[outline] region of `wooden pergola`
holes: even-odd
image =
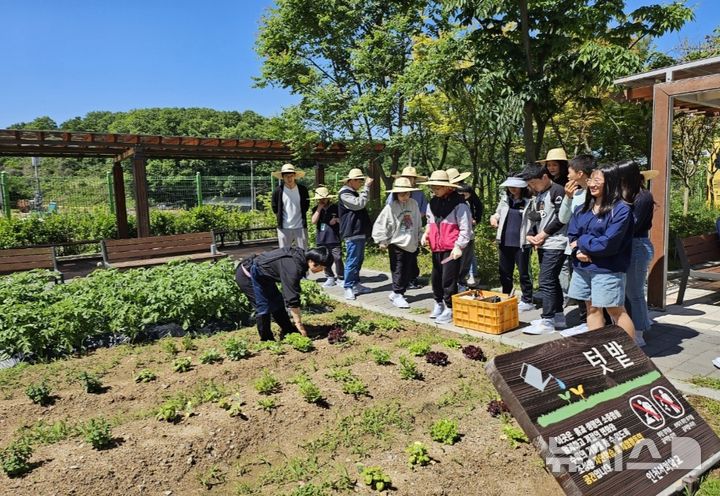
[[[138,238],[150,236],[150,225],[146,170],[147,159],[222,159],[274,161],[292,161],[294,157],[291,148],[281,141],[257,139],[234,139],[123,134],[30,130],[0,130],[0,156],[103,158],[114,158],[113,177],[118,233],[121,238],[129,238],[122,161],[131,160],[135,195]],[[309,153],[308,162],[313,163],[316,184],[324,183],[324,164],[340,161],[348,155],[348,148],[343,143],[333,143],[327,146],[318,143]],[[377,157],[385,146],[377,143],[369,152],[372,157]],[[370,175],[377,177],[378,161],[373,158],[370,162]],[[379,195],[379,190],[372,192]]]
[[[651,182],[651,191],[657,205],[654,216],[650,238],[655,248],[654,258],[651,263],[648,281],[648,301],[650,305],[663,309],[666,305],[667,263],[669,232],[670,177],[672,152],[672,133],[674,112],[679,111],[720,115],[720,57],[713,57],[655,70],[618,79],[615,83],[625,88],[625,98],[630,101],[641,102],[652,102],[653,108],[651,157],[651,168],[659,171],[659,176]]]

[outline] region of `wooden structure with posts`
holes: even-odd
[[[650,166],[659,172],[658,177],[651,182],[651,191],[657,205],[650,235],[655,250],[648,279],[648,303],[656,308],[666,308],[667,259],[669,247],[669,225],[670,183],[673,117],[675,111],[720,115],[720,57],[713,57],[655,70],[618,79],[614,82],[624,88],[625,98],[630,101],[639,102],[652,102],[653,108],[651,158]]]
[[[150,236],[150,225],[146,170],[147,159],[228,159],[286,161],[293,161],[293,152],[290,147],[281,141],[258,139],[234,139],[199,137],[177,137],[171,136],[30,130],[0,130],[0,156],[49,157],[102,157],[114,159],[113,171],[114,199],[119,238],[129,238],[122,163],[127,160],[131,162],[134,181],[138,238]],[[308,160],[301,163],[314,164],[316,185],[325,183],[324,164],[343,160],[348,154],[348,148],[340,142],[328,145],[318,144],[308,154]],[[381,144],[377,144],[367,152],[371,156],[368,173],[373,177],[379,177],[377,157],[385,147]],[[379,197],[379,185],[375,184],[371,192],[375,198]]]

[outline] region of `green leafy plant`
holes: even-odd
[[[460,438],[457,421],[448,419],[440,419],[431,426],[430,432],[431,438],[435,441],[440,442],[444,444],[451,445],[455,444]]]
[[[167,400],[157,408],[156,415],[156,419],[159,420],[174,423],[179,422],[185,414],[184,410],[187,404],[186,400],[183,398],[172,398]]]
[[[278,405],[275,398],[261,398],[257,403],[259,408],[265,411],[269,412],[273,410],[278,407]]]
[[[181,343],[182,347],[185,352],[186,352],[198,349],[197,348],[191,335],[189,333],[182,336]]]
[[[513,422],[510,416],[502,413],[501,418],[503,424],[502,429],[504,435],[508,440],[512,448],[516,447],[521,443],[528,443],[529,440],[523,431],[517,426]]]
[[[201,486],[207,490],[211,489],[215,486],[223,484],[226,482],[226,474],[216,465],[212,465],[208,470],[204,472],[197,475],[197,479]]]
[[[264,369],[261,377],[255,381],[254,386],[259,393],[264,395],[268,395],[279,392],[281,388],[280,382],[266,369]]]
[[[83,385],[87,393],[94,394],[98,394],[104,392],[104,389],[101,381],[98,375],[92,374],[84,371],[80,373],[78,379]]]
[[[403,326],[398,319],[391,317],[383,316],[374,319],[374,324],[376,329],[381,332],[398,332],[403,330]]]
[[[443,345],[451,349],[459,349],[463,346],[461,344],[458,340],[450,338],[442,341],[442,345]]]
[[[52,404],[53,400],[51,395],[51,391],[48,385],[44,382],[29,385],[25,390],[26,393],[33,403],[43,406],[46,406]]]
[[[404,356],[399,357],[399,363],[400,375],[402,379],[407,380],[413,379],[418,380],[422,380],[422,375],[417,369],[415,362],[410,357]]]
[[[91,445],[94,449],[99,450],[105,449],[113,445],[113,441],[110,422],[102,418],[93,418],[84,426],[83,431],[85,441]]]
[[[344,313],[337,316],[335,320],[336,325],[347,332],[350,332],[357,323],[361,320],[360,316],[354,314],[348,313]]]
[[[173,360],[173,369],[175,372],[182,373],[186,372],[192,369],[191,358],[189,357],[181,357]]]
[[[283,342],[271,341],[264,341],[256,344],[256,350],[259,351],[266,350],[275,355],[281,355],[285,354],[285,350]]]
[[[292,333],[284,336],[283,342],[291,346],[298,351],[303,352],[311,352],[314,348],[312,341],[309,337],[305,337],[298,333]]]
[[[179,349],[174,339],[169,337],[161,340],[160,342],[160,346],[163,351],[169,355],[174,356],[179,353]]]
[[[391,487],[391,480],[389,476],[385,474],[382,468],[378,466],[370,466],[363,469],[361,473],[361,478],[366,485],[377,491],[383,491]]]
[[[411,355],[418,356],[424,356],[431,351],[431,343],[425,340],[417,340],[410,343],[407,347],[408,351]]]
[[[406,447],[405,452],[409,455],[408,460],[408,464],[412,469],[417,465],[424,466],[430,463],[430,459],[427,448],[422,442],[416,441]]]
[[[134,379],[136,383],[147,383],[156,380],[157,376],[152,370],[146,368],[143,369],[136,375]]]
[[[200,355],[199,359],[202,364],[210,364],[222,362],[222,358],[219,352],[214,348],[210,348],[205,351]]]
[[[363,335],[371,335],[375,330],[375,324],[373,321],[365,320],[361,320],[352,327],[351,331]]]
[[[369,395],[367,386],[361,379],[357,377],[353,377],[352,379],[345,381],[342,385],[342,389],[344,393],[352,395],[356,398],[359,396],[365,396]]]
[[[10,477],[16,477],[24,474],[30,471],[31,467],[29,461],[33,452],[32,446],[25,439],[18,439],[0,452],[0,463],[4,472]]]
[[[250,357],[251,353],[249,349],[248,344],[245,340],[234,338],[236,337],[230,337],[224,344],[224,349],[225,353],[229,360],[236,361]]]
[[[324,399],[321,393],[319,388],[308,378],[297,383],[301,394],[306,402],[311,403],[321,403]]]
[[[391,356],[389,352],[381,348],[377,347],[370,347],[365,351],[370,354],[374,362],[378,365],[386,365],[390,363]]]

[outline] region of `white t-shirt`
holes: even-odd
[[[298,229],[303,228],[302,216],[301,214],[299,189],[297,185],[293,188],[288,188],[286,185],[283,189],[282,201],[283,205],[283,228],[288,229]]]

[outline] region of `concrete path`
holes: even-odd
[[[675,386],[684,393],[706,396],[720,401],[720,390],[699,387],[687,382],[693,376],[705,376],[720,379],[720,371],[711,364],[712,359],[720,355],[720,283],[691,283],[686,292],[684,306],[669,305],[666,312],[650,312],[655,324],[644,336],[648,345],[643,349],[656,365]],[[409,319],[423,324],[502,343],[518,348],[529,347],[561,337],[558,333],[538,336],[523,334],[521,329],[540,316],[539,310],[520,313],[520,328],[500,335],[492,335],[458,327],[451,324],[438,325],[428,317],[434,303],[430,286],[406,292],[406,298],[412,308],[403,310],[394,307],[388,298],[391,288],[390,274],[371,270],[362,270],[362,284],[374,289],[373,293],[359,296],[353,301],[344,300],[342,285],[326,289],[333,299],[379,313]],[[672,284],[668,285],[668,302],[675,302],[677,287]],[[576,324],[577,309],[566,313],[569,326]],[[309,276],[319,282],[324,282],[324,274]]]

